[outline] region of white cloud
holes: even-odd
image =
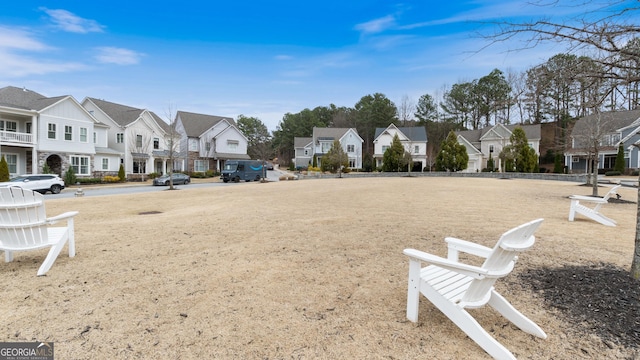
[[[382,32],[396,25],[396,21],[394,15],[390,15],[377,19],[376,19],[363,23],[355,25],[355,29],[359,31],[363,34],[373,34]]]
[[[72,71],[87,68],[83,64],[75,62],[64,62],[48,60],[40,56],[29,56],[22,53],[35,52],[42,52],[51,50],[52,48],[36,39],[28,32],[24,30],[0,26],[0,77],[17,78],[32,75],[40,75],[52,73]]]
[[[56,27],[64,31],[76,33],[103,32],[104,26],[94,20],[82,18],[66,10],[60,9],[49,9],[42,7],[41,10],[47,13]]]
[[[20,50],[41,51],[46,50],[50,47],[31,37],[31,34],[24,30],[5,27],[0,26],[0,49],[13,49]]]
[[[98,52],[94,57],[97,60],[102,63],[107,63],[121,65],[134,65],[139,63],[141,59],[144,54],[136,52],[132,50],[122,48],[112,47],[98,47],[94,49]]]

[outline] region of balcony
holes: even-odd
[[[29,133],[25,133],[8,131],[0,131],[0,142],[6,145],[10,143],[13,144],[33,144],[33,134]]]

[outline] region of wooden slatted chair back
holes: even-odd
[[[15,187],[8,187],[4,188],[0,188],[0,243],[4,249],[11,250],[17,250],[34,249],[48,246],[48,237],[46,219],[46,214],[43,197],[40,193]]]
[[[481,267],[489,271],[488,275],[482,279],[474,279],[469,286],[461,300],[462,305],[466,307],[480,307],[484,305],[489,301],[491,290],[496,280],[507,275],[513,270],[518,253],[526,250],[535,244],[535,236],[533,235],[544,219],[538,219],[519,226],[504,233],[494,247],[492,252],[486,259]]]

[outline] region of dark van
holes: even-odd
[[[263,177],[263,165],[261,161],[251,160],[232,160],[225,162],[221,177],[224,183],[231,181],[238,182],[242,180],[249,182],[253,180],[258,181]]]

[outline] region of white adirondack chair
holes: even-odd
[[[69,257],[75,257],[74,226],[73,217],[79,213],[75,211],[67,212],[58,216],[47,218],[42,194],[29,190],[13,187],[0,188],[0,251],[5,251],[5,262],[13,262],[13,252],[33,250],[42,248],[51,247],[37,274],[39,276],[46,274],[51,267],[66,243],[68,242]],[[53,224],[66,219],[66,227],[48,227]]]
[[[574,221],[576,213],[598,222],[607,226],[616,226],[616,222],[600,213],[600,209],[602,205],[608,203],[608,200],[612,195],[617,194],[617,189],[622,185],[617,185],[610,188],[610,190],[602,198],[593,196],[573,195],[569,197],[571,201],[569,216],[569,221]],[[585,203],[589,203],[593,207],[586,206]]]
[[[405,249],[404,254],[410,257],[407,309],[407,318],[414,323],[418,320],[419,299],[421,293],[491,356],[497,359],[515,359],[512,353],[487,333],[473,317],[467,312],[465,308],[479,308],[488,304],[521,329],[526,332],[544,339],[547,336],[541,328],[514,308],[506,299],[496,292],[493,286],[496,280],[509,274],[513,269],[517,258],[517,254],[531,247],[535,241],[534,233],[544,219],[539,219],[519,226],[504,233],[493,249],[477,244],[454,238],[445,238],[448,245],[448,258],[444,258],[412,249]],[[483,265],[479,267],[458,262],[458,255],[460,251],[485,258]],[[422,263],[430,264],[422,268]]]

